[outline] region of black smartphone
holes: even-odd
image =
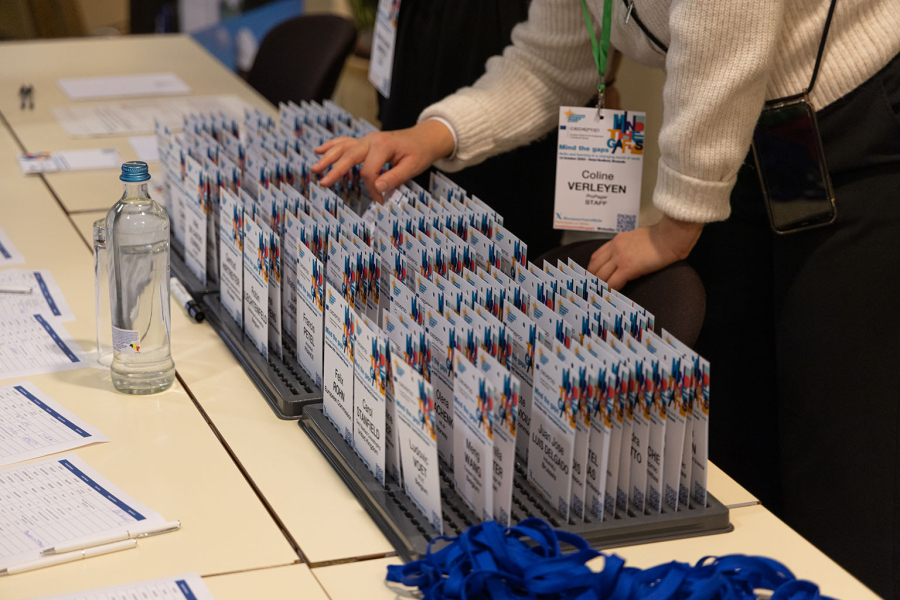
[[[814,109],[806,98],[765,108],[759,118],[753,138],[753,154],[772,229],[780,235],[827,225],[835,221],[836,215],[833,190],[828,172]]]

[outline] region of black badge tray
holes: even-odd
[[[272,354],[266,359],[226,311],[220,301],[220,294],[216,291],[206,293],[206,289],[186,266],[182,259],[183,249],[173,238],[172,242],[171,265],[172,274],[176,276],[195,299],[202,304],[207,320],[227,345],[278,417],[287,420],[299,419],[304,405],[322,401],[322,392],[294,358],[285,353],[283,360]]]
[[[437,536],[437,532],[406,495],[401,486],[392,481],[386,487],[382,487],[324,414],[321,403],[304,406],[300,425],[338,473],[405,562],[425,556],[429,542]],[[511,517],[513,524],[531,515],[543,518],[555,528],[575,533],[586,539],[593,548],[602,549],[729,532],[733,530],[729,517],[729,509],[710,494],[705,509],[694,508],[656,515],[639,515],[631,511],[617,514],[614,520],[601,522],[564,523],[547,502],[543,500],[527,481],[521,466],[517,465],[514,483]],[[455,492],[450,468],[441,464],[440,475],[444,535],[455,536],[480,521]],[[441,549],[444,541],[434,543],[433,549]]]
[[[313,403],[321,403],[323,397],[321,391],[293,357],[285,350],[283,359],[271,352],[268,358],[263,357],[251,340],[236,323],[221,303],[218,291],[204,295],[202,303],[207,319],[232,352],[279,418],[288,420],[300,418],[303,407]]]

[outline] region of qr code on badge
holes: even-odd
[[[637,226],[637,215],[621,214],[617,214],[617,231],[620,232],[629,231],[635,229]]]

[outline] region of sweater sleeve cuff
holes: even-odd
[[[450,132],[452,136],[453,140],[453,150],[450,155],[445,159],[449,160],[453,160],[456,156],[459,146],[459,142],[457,134],[455,129],[451,123],[444,118],[435,116],[436,117],[431,117],[427,120],[433,120],[438,122],[444,125]]]
[[[653,199],[654,205],[663,213],[674,219],[691,222],[709,222],[725,220],[730,214],[730,194],[736,181],[736,177],[726,181],[708,181],[694,178],[680,173],[670,168],[660,159],[658,163],[658,174]]]
[[[454,135],[456,150],[451,157],[441,159],[434,164],[443,171],[454,172],[479,163],[487,158],[494,146],[489,119],[478,101],[464,92],[458,92],[426,108],[418,118],[419,122],[429,119],[438,119],[448,125]]]

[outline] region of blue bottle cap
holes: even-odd
[[[130,161],[123,164],[121,170],[120,180],[126,182],[141,182],[150,180],[150,176],[148,170],[148,166],[145,162],[139,161]]]

